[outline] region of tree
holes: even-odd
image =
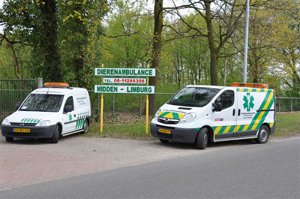
[[[24,1],[20,0],[12,1],[13,0],[8,0],[4,2],[2,10],[0,12],[0,21],[3,26],[4,24],[4,35],[8,38],[10,42],[24,44],[32,46],[33,50],[32,51],[32,71],[35,76],[42,76],[45,80],[56,81],[62,80],[62,75],[60,65],[60,58],[57,47],[57,4],[55,0]]]
[[[163,25],[163,0],[155,0],[154,9],[154,33],[153,40],[151,68],[155,68],[156,70],[156,77],[151,77],[149,81],[149,85],[157,86],[157,76],[159,75],[160,61],[161,52],[162,44],[162,38],[161,40]],[[150,107],[149,111],[152,115],[155,113],[156,109],[156,100],[155,95],[150,95],[149,102]]]
[[[108,25],[105,32],[103,50],[104,54],[103,61],[111,67],[146,67],[149,65],[151,54],[151,50],[152,34],[153,30],[151,28],[152,21],[152,17],[147,13],[143,15],[142,10],[143,2],[137,2],[133,5],[132,5],[125,1],[118,1],[115,6],[112,15],[108,17],[107,21]]]
[[[177,5],[174,0],[173,1],[174,7],[169,7],[164,9],[171,10],[175,10],[177,15],[188,28],[197,32],[196,36],[206,37],[208,42],[210,54],[210,69],[211,85],[217,85],[218,83],[217,62],[223,48],[232,36],[244,12],[245,8],[245,3],[240,4],[238,0],[230,1],[232,0],[227,0],[223,1],[219,0],[184,0],[185,4]],[[193,24],[193,20],[186,20],[180,12],[183,9],[188,9],[195,12],[205,20],[205,29],[201,26],[197,26],[197,24]]]
[[[37,4],[41,11],[42,26],[42,30],[39,42],[38,43],[38,48],[41,49],[44,54],[44,66],[42,71],[44,79],[47,81],[62,81],[63,77],[60,66],[61,63],[60,56],[58,53],[57,42],[57,2],[54,0],[40,0]]]

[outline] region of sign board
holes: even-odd
[[[155,92],[155,87],[153,86],[128,86],[110,85],[95,85],[94,90],[95,93],[100,93],[104,94],[111,93],[120,93],[137,94],[154,94]]]
[[[146,78],[103,78],[103,83],[121,84],[145,84],[147,83]]]
[[[156,70],[153,68],[95,68],[95,75],[98,76],[118,76],[135,77],[155,77],[156,75]]]

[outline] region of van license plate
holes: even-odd
[[[159,132],[161,133],[168,134],[172,134],[171,130],[167,129],[159,128]]]
[[[15,128],[14,127],[13,132],[20,133],[30,133],[30,129],[24,128]]]

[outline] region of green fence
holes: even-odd
[[[24,100],[25,98],[30,92],[38,87],[38,81],[34,79],[18,79],[16,80],[0,80],[0,121],[1,123],[3,119],[14,111],[16,103]]]
[[[120,94],[104,94],[104,106],[105,120],[112,120],[117,119],[116,115],[120,114],[135,115],[135,117],[142,117],[145,112],[145,95]],[[300,111],[300,98],[284,97],[276,97],[276,112],[287,112]],[[100,95],[94,93],[93,91],[89,91],[91,99],[93,117],[94,121],[99,121],[99,113]],[[156,93],[156,99],[157,109],[169,100],[175,93]]]
[[[288,97],[276,97],[276,110],[279,112],[287,112],[300,111],[300,98]]]
[[[104,94],[104,120],[112,121],[117,120],[117,116],[121,114],[127,115],[133,117],[138,118],[142,117],[145,113],[145,109],[146,95],[132,94]],[[89,90],[92,108],[92,117],[94,121],[99,121],[100,99],[100,94],[95,94],[93,90]],[[172,93],[156,93],[156,101],[157,107],[161,106],[169,100],[174,94]]]
[[[123,94],[104,94],[104,120],[117,123],[118,122],[124,122],[124,120],[129,120],[133,118],[138,119],[144,116],[145,110],[145,95]],[[30,92],[38,87],[38,80],[34,79],[26,80],[0,80],[0,122],[8,115],[14,111],[16,103],[23,100]],[[300,98],[284,97],[276,97],[276,112],[283,112],[300,111]],[[89,90],[92,108],[92,115],[93,121],[99,121],[100,99],[100,94],[95,94],[93,90]],[[169,100],[175,93],[159,93],[159,92],[154,95],[156,95],[156,103],[158,108]],[[118,116],[125,116],[122,119]]]

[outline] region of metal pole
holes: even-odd
[[[248,43],[249,27],[249,20],[250,10],[250,6],[249,4],[250,0],[245,0],[247,1],[246,4],[246,21],[245,34],[245,38],[244,55],[244,63],[243,78],[243,82],[246,83],[247,81],[247,67],[248,51]]]
[[[38,78],[38,88],[42,88],[43,86],[43,78]]]
[[[102,137],[103,129],[103,123],[104,123],[103,119],[104,105],[104,96],[105,95],[101,94],[100,103],[100,134]],[[101,67],[102,67],[103,69],[104,65],[103,63]],[[101,77],[101,81],[102,83],[102,79]]]

